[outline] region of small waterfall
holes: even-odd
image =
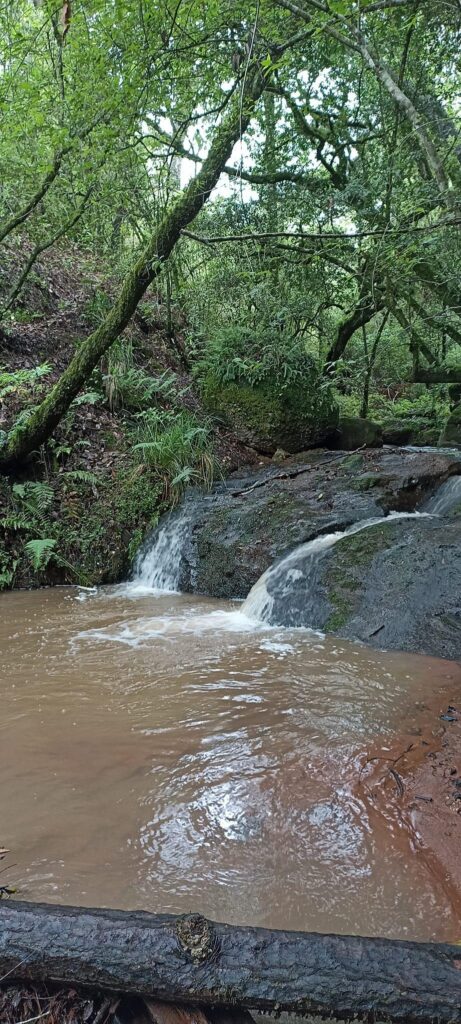
[[[186,542],[190,536],[191,524],[191,515],[184,505],[179,512],[174,512],[167,517],[148,543],[147,550],[145,544],[138,554],[135,562],[133,584],[142,588],[166,592],[175,592],[179,591],[183,554]]]
[[[441,485],[435,494],[426,503],[424,508],[427,513],[438,516],[444,516],[458,505],[461,505],[461,476],[454,476]]]
[[[373,526],[399,519],[420,518],[430,514],[426,512],[420,513],[391,512],[388,516],[373,518],[356,523],[344,530],[322,535],[298,547],[280,561],[269,567],[252,588],[242,606],[241,613],[251,619],[271,624],[276,593],[278,598],[288,595],[296,581],[303,579],[305,584],[314,583],[316,566],[323,553],[332,547],[343,538]]]

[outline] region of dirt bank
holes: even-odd
[[[441,869],[456,888],[461,898],[461,702],[456,706],[450,705],[442,711],[439,720],[443,728],[436,749],[429,749],[424,758],[406,778],[406,802],[416,841],[423,853],[432,853]]]
[[[388,829],[401,829],[403,842],[408,842],[418,855],[424,858],[430,871],[436,874],[460,913],[460,940],[461,934],[461,703],[459,697],[459,685],[455,685],[456,696],[451,701],[422,707],[421,723],[414,735],[408,733],[396,738],[390,750],[370,751],[360,766],[358,788],[362,799],[373,808],[379,821],[377,827],[382,829],[383,817]],[[460,668],[454,665],[456,676]]]

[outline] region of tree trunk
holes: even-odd
[[[25,458],[47,440],[103,355],[126,327],[147,287],[158,274],[179,238],[182,230],[197,216],[215,186],[235,144],[248,125],[256,102],[264,90],[265,78],[255,64],[248,73],[243,97],[234,99],[230,109],[217,129],[208,154],[199,172],[168,210],[141,255],[125,277],[117,300],[99,327],[79,347],[69,365],[45,399],[26,421],[19,424],[12,431],[0,456],[0,468],[8,469]]]
[[[215,924],[198,915],[175,916],[86,909],[9,901],[0,906],[0,976],[12,982],[50,982],[116,992],[135,993],[172,1003],[295,1011],[302,1014],[317,1013],[348,1019],[356,1014],[392,1022],[454,1024],[461,1021],[461,950],[454,946],[370,938],[290,932]]]
[[[325,362],[327,372],[331,372],[334,368],[334,364],[341,358],[344,353],[350,339],[357,330],[370,322],[376,314],[382,309],[384,304],[382,299],[378,299],[371,294],[361,297],[358,305],[349,316],[340,323],[335,340],[327,354]]]

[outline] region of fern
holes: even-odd
[[[37,380],[43,376],[49,374],[52,370],[51,364],[44,363],[32,369],[22,369],[12,372],[8,371],[5,367],[0,366],[0,401],[12,393],[20,395],[25,394],[30,389],[32,389]]]
[[[29,541],[25,544],[24,549],[30,560],[35,571],[46,568],[51,557],[56,544],[56,540],[49,538],[42,538],[40,539],[34,539]]]
[[[40,482],[26,481],[25,483],[15,484],[12,489],[14,497],[19,499],[21,509],[25,509],[32,516],[36,523],[42,525],[47,519],[48,514],[54,498],[54,492],[52,487],[46,482]]]
[[[89,471],[83,470],[71,470],[73,471],[68,471],[63,475],[67,481],[68,480],[85,483],[95,486],[98,482],[98,479],[95,474]]]
[[[34,524],[32,521],[24,519],[18,516],[10,515],[0,519],[0,524],[4,529],[18,531],[30,531],[34,529]]]
[[[103,396],[100,392],[96,391],[90,391],[80,395],[73,401],[72,405],[78,406],[83,404],[94,405],[103,400]]]

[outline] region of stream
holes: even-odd
[[[459,938],[459,910],[442,874],[428,867],[392,796],[383,809],[375,809],[361,782],[361,769],[369,757],[394,749],[396,735],[403,746],[431,726],[461,686],[461,667],[455,663],[408,653],[386,653],[303,629],[284,629],[254,618],[254,604],[219,601],[174,592],[178,546],[161,531],[142,555],[132,583],[93,590],[58,588],[0,595],[0,673],[2,678],[0,836],[14,863],[7,876],[23,899],[171,912],[199,911],[218,920],[267,926],[450,941]]]

